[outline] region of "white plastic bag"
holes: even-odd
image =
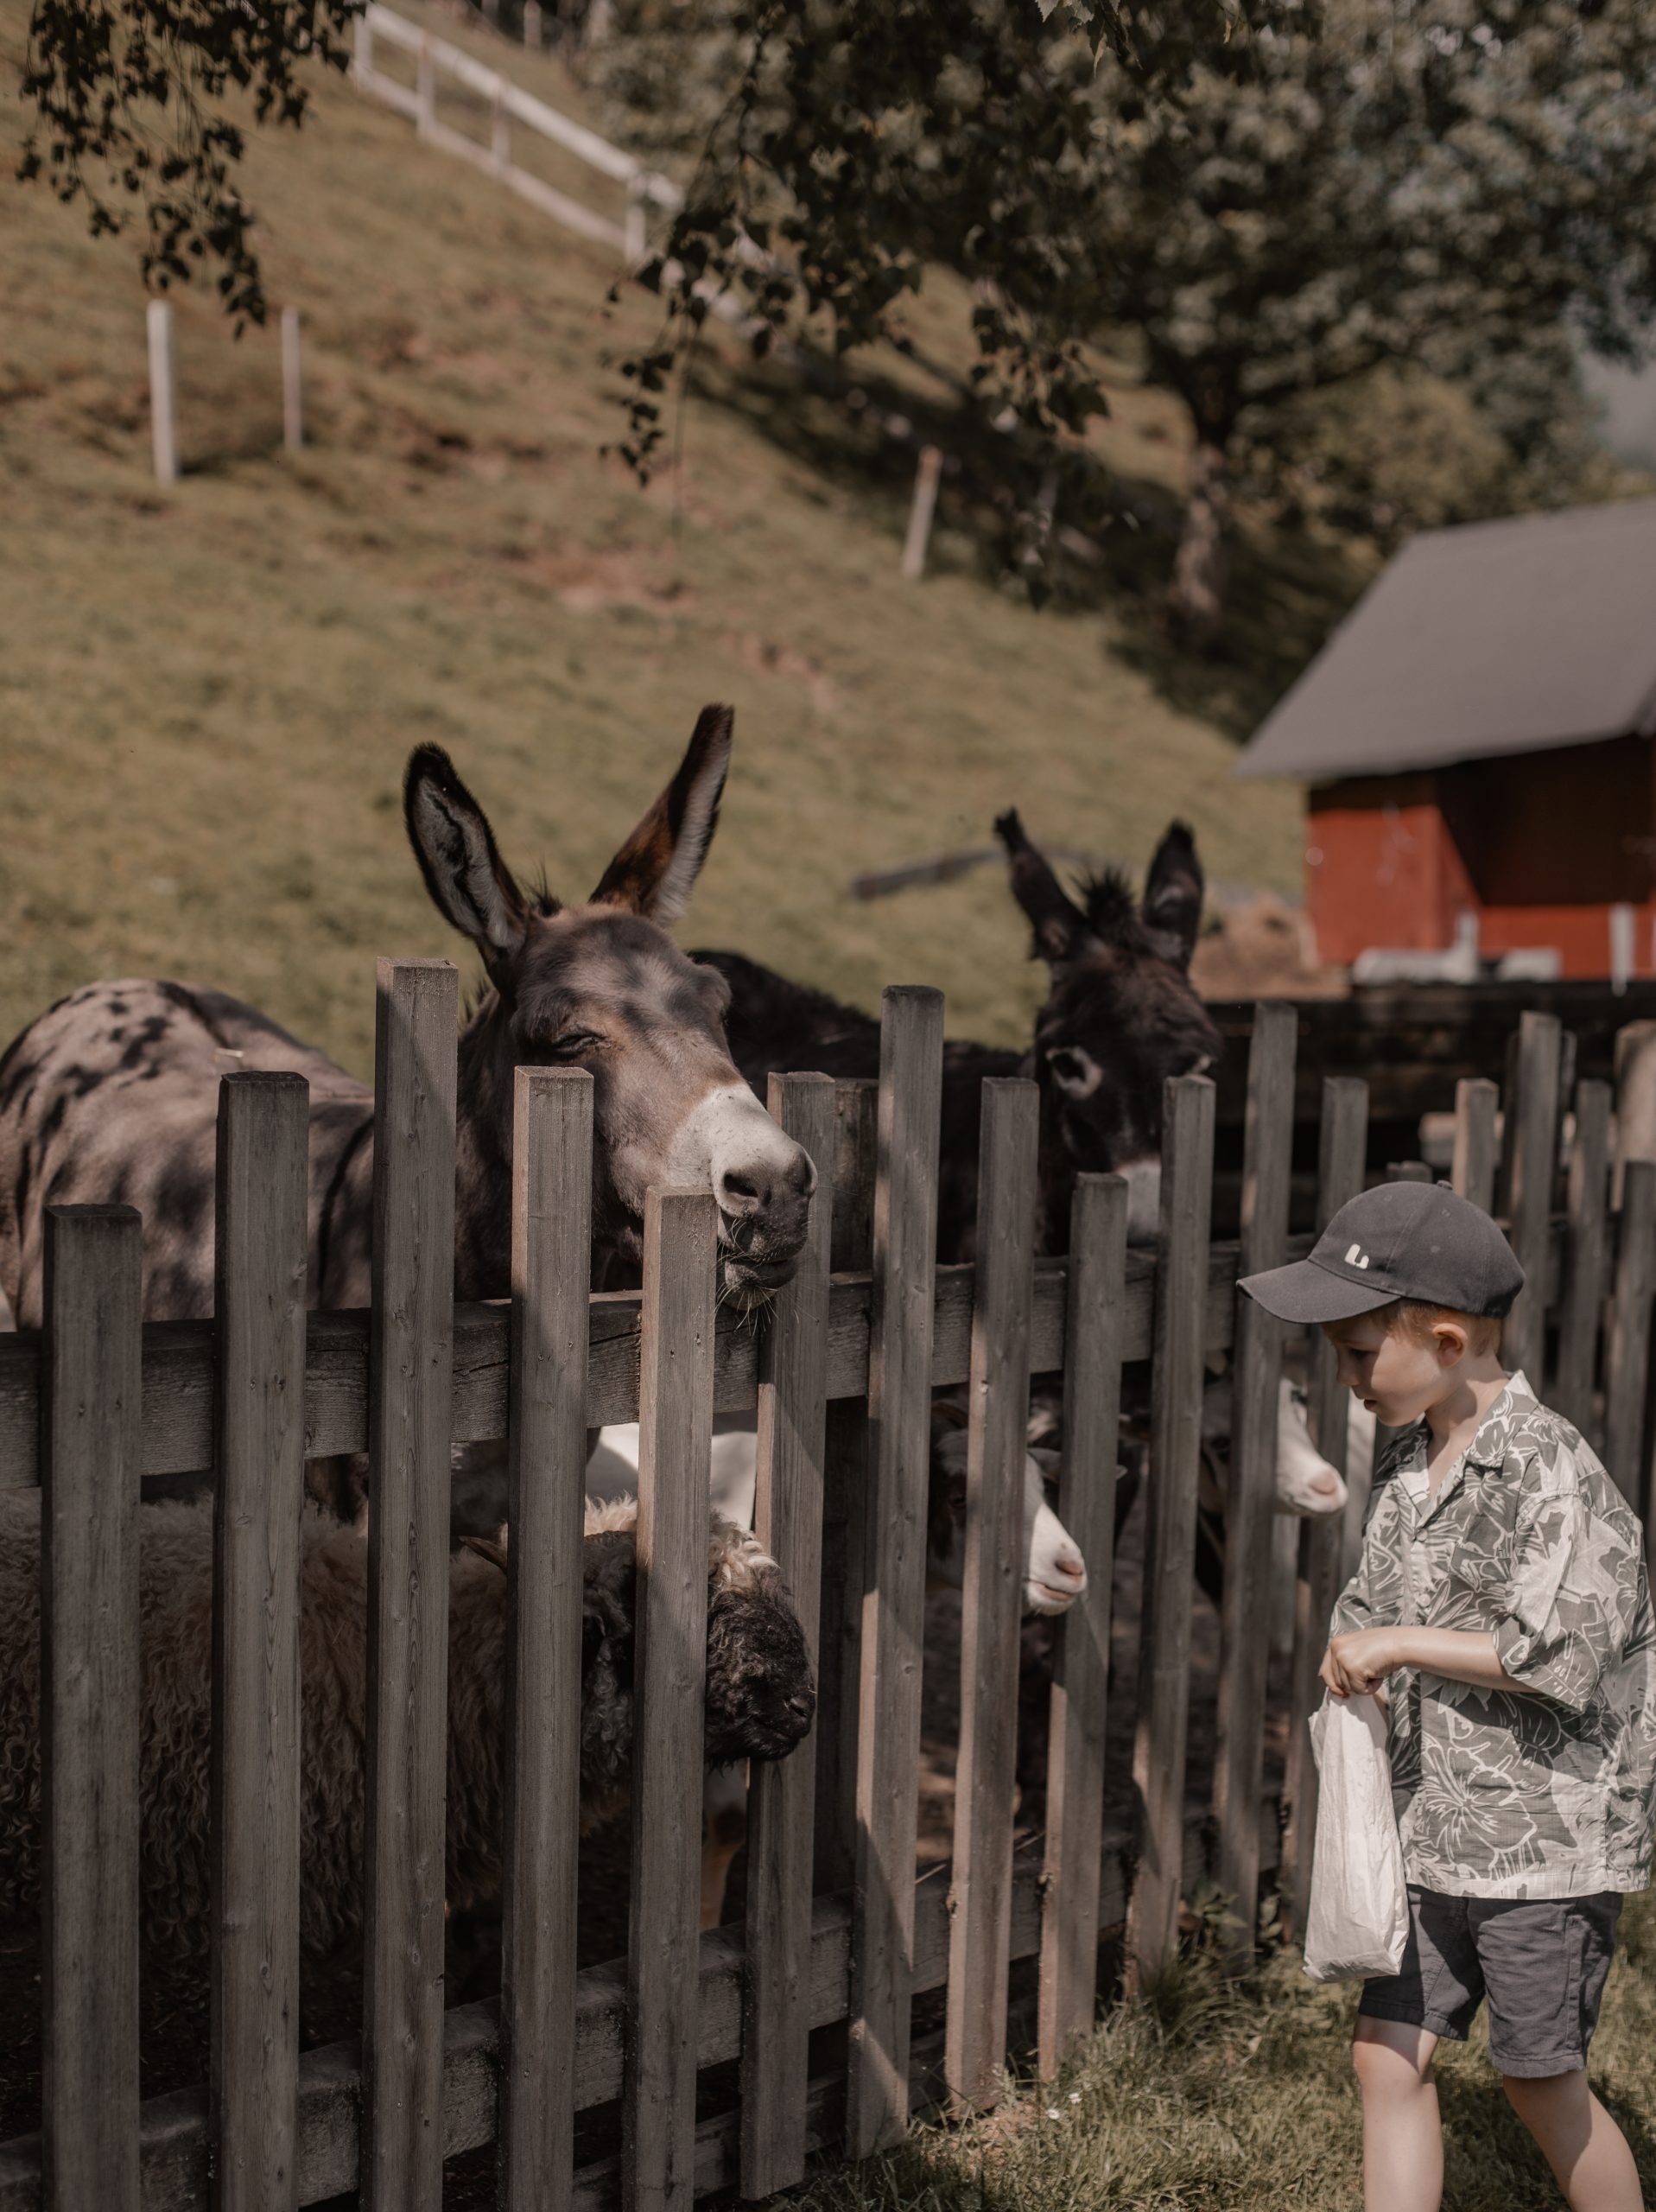
[[[1402,1963],[1410,1916],[1393,1802],[1385,1713],[1373,1695],[1354,1694],[1342,1700],[1327,1695],[1309,1725],[1321,1780],[1304,1945],[1304,1972],[1318,1982],[1393,1974]]]

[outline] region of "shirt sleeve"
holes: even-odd
[[[1374,1613],[1368,1578],[1367,1547],[1356,1571],[1336,1600],[1329,1619],[1329,1638],[1374,1625]]]
[[[1588,1706],[1605,1669],[1620,1657],[1633,1628],[1638,1604],[1638,1550],[1619,1517],[1597,1510],[1581,1488],[1569,1487],[1547,1491],[1521,1505],[1514,1531],[1514,1553],[1504,1611],[1493,1630],[1497,1654],[1506,1672],[1524,1687],[1580,1713]]]

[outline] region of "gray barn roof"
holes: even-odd
[[[1256,733],[1236,764],[1239,775],[1283,774],[1323,781],[1592,741],[1656,728],[1656,499],[1645,499],[1424,532],[1408,543],[1385,569]]]

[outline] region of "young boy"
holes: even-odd
[[[1443,1187],[1398,1182],[1365,1192],[1338,1211],[1306,1261],[1247,1279],[1241,1288],[1285,1322],[1321,1325],[1338,1355],[1339,1377],[1395,1436],[1377,1467],[1359,1569],[1336,1605],[1321,1676],[1335,1697],[1378,1689],[1387,1700],[1393,1783],[1410,1901],[1410,1937],[1399,1972],[1364,1984],[1353,2049],[1364,2110],[1364,2200],[1367,2212],[1438,2212],[1443,2148],[1431,2060],[1440,2038],[1462,2039],[1487,1998],[1491,2060],[1575,2212],[1643,2212],[1641,2190],[1627,2142],[1587,2084],[1585,2057],[1611,1959],[1622,1894],[1648,1884],[1656,1794],[1656,1640],[1638,1519],[1577,1430],[1500,1363],[1501,1326],[1524,1276],[1491,1218]]]

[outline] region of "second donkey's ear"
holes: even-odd
[[[1092,932],[1087,916],[1065,893],[1046,859],[1027,837],[1016,809],[997,817],[994,827],[1008,855],[1012,892],[1031,924],[1034,935],[1033,953],[1056,967],[1078,959]]]
[[[428,744],[419,747],[409,758],[404,788],[404,821],[429,894],[447,919],[478,946],[492,979],[499,985],[522,942],[530,917],[528,902],[499,855],[488,820],[441,747]]]
[[[672,781],[643,817],[612,861],[593,895],[593,903],[614,905],[664,925],[675,921],[685,910],[715,830],[728,765],[733,729],[733,710],[727,706],[710,705],[702,709],[682,763]]]
[[[1205,884],[1190,825],[1177,819],[1169,826],[1152,861],[1141,906],[1141,919],[1156,952],[1180,967],[1188,968],[1199,933]]]

